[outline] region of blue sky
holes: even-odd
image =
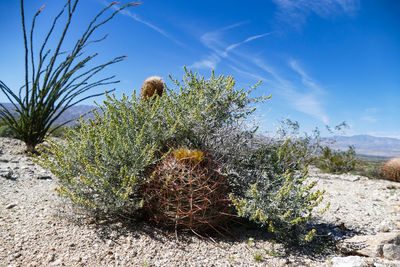
[[[114,73],[121,82],[115,86],[117,95],[131,94],[134,89],[138,90],[145,77],[156,75],[161,76],[170,85],[168,74],[179,79],[183,76],[183,65],[208,77],[213,68],[217,74],[234,75],[238,88],[246,88],[263,80],[253,96],[273,96],[268,102],[258,107],[257,119],[263,131],[273,131],[278,125],[279,120],[289,118],[299,122],[303,131],[310,131],[315,127],[324,128],[325,124],[333,126],[345,120],[350,126],[347,134],[368,134],[379,136],[400,137],[400,15],[400,0],[263,0],[247,2],[231,0],[207,1],[161,1],[143,0],[141,5],[130,8],[107,24],[96,34],[97,38],[109,32],[109,38],[86,49],[88,53],[99,52],[99,62],[121,55],[128,55],[124,61],[110,67],[97,77],[101,78]],[[17,92],[24,78],[24,52],[19,9],[19,1],[0,1],[0,25],[2,40],[0,44],[0,79]],[[109,2],[102,0],[81,0],[64,49],[71,49],[72,41],[79,37],[92,17]],[[32,16],[42,5],[46,4],[37,22],[35,38],[39,41],[49,27],[50,20],[64,1],[30,0],[24,5],[28,24]],[[108,88],[95,88],[92,93],[101,92]],[[5,95],[0,95],[0,101],[5,102]],[[101,97],[95,100],[101,102]]]

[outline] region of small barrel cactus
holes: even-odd
[[[231,217],[231,213],[232,209],[229,197],[229,187],[227,181],[227,177],[219,173],[217,164],[209,156],[205,155],[199,150],[184,149],[176,150],[157,164],[153,172],[153,179],[144,186],[144,203],[146,209],[150,215],[157,223],[185,231],[191,231],[200,232],[211,229],[218,231]]]
[[[140,94],[142,98],[146,99],[153,96],[155,94],[156,94],[161,97],[164,91],[164,86],[165,88],[164,82],[161,77],[155,76],[153,76],[148,78],[143,82],[141,89],[141,93]]]
[[[383,177],[389,180],[400,182],[400,158],[393,158],[384,163],[381,169],[381,174],[382,172]]]

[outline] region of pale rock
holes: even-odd
[[[331,261],[332,265],[332,267],[362,267],[366,266],[363,258],[359,256],[349,256],[347,257],[333,257]]]
[[[61,259],[59,259],[55,260],[55,261],[51,263],[51,266],[64,266],[64,264],[63,264]]]
[[[9,167],[8,167],[4,169],[0,169],[0,176],[1,176],[8,179],[12,178],[13,172],[13,170]]]
[[[377,228],[377,231],[380,232],[388,232],[393,229],[393,223],[390,221],[384,220],[384,222],[383,220]]]
[[[400,260],[400,245],[392,244],[385,244],[382,249],[384,258],[390,259],[391,260]]]
[[[343,252],[348,253],[371,257],[384,257],[383,248],[386,244],[392,244],[397,246],[400,245],[400,232],[392,232],[390,233],[379,233],[375,235],[371,235],[355,236],[351,238],[344,240],[339,246]],[[387,255],[391,255],[389,251]]]

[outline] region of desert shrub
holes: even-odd
[[[113,97],[107,96],[107,99],[101,107],[101,115],[94,110],[96,124],[89,121],[80,120],[77,128],[68,130],[65,137],[65,143],[55,143],[49,139],[50,147],[48,151],[55,154],[50,159],[45,153],[38,159],[41,164],[50,170],[59,178],[60,186],[57,190],[60,194],[71,198],[75,203],[90,207],[97,211],[110,214],[121,213],[133,213],[141,207],[142,198],[138,191],[140,187],[147,177],[146,168],[155,163],[160,158],[157,151],[162,145],[161,141],[166,139],[174,130],[172,126],[167,132],[162,126],[161,114],[162,109],[159,101],[152,105],[145,103],[134,97],[130,100],[124,96],[121,100],[117,100]]]
[[[12,128],[8,125],[1,123],[0,126],[0,137],[7,137],[11,138],[15,137],[16,134],[15,133],[14,129]]]
[[[389,180],[400,182],[400,158],[393,158],[384,163],[381,170],[382,172],[383,177]]]
[[[287,170],[301,170],[305,167],[313,163],[316,159],[317,155],[321,148],[321,141],[319,129],[317,127],[310,136],[308,133],[300,134],[300,126],[298,122],[287,119],[280,122],[280,126],[275,136],[269,140],[268,146],[273,147],[277,152],[279,156],[279,163]]]
[[[178,208],[156,202],[158,193],[165,199],[182,196],[174,205],[187,204],[188,195],[177,185],[184,184],[187,190],[186,180],[192,181],[198,189],[202,188],[202,182],[216,181],[218,188],[210,192],[216,202],[206,207],[208,219],[213,217],[227,208],[222,200],[226,194],[225,190],[229,187],[230,199],[234,204],[238,215],[267,227],[279,236],[296,235],[310,217],[313,210],[322,200],[322,192],[310,192],[314,184],[308,184],[306,172],[293,172],[296,168],[284,154],[284,145],[280,143],[272,145],[256,134],[257,127],[252,126],[251,121],[255,109],[252,104],[269,98],[251,98],[250,94],[255,87],[238,90],[234,88],[235,84],[233,77],[215,76],[213,72],[210,78],[206,79],[186,70],[186,74],[181,82],[173,79],[176,89],[168,89],[160,96],[156,94],[144,99],[134,95],[130,98],[124,96],[121,100],[108,96],[104,104],[100,105],[101,113],[94,112],[94,123],[80,120],[80,127],[68,131],[64,143],[51,142],[50,152],[55,154],[51,157],[45,153],[37,159],[38,163],[48,169],[59,178],[60,184],[58,191],[75,202],[106,214],[130,213],[134,215],[143,205],[150,208],[150,215],[172,225],[170,211],[176,216]],[[185,211],[190,217],[179,218],[179,223],[182,228],[203,228],[192,222],[188,223],[187,218],[197,218],[194,209]],[[191,161],[199,160],[198,165],[185,165],[185,159]],[[159,190],[144,190],[150,184],[152,188],[166,187]],[[207,191],[203,188],[198,199]],[[209,225],[216,225],[213,218]],[[170,183],[169,177],[177,182]],[[185,149],[173,151],[177,148]]]
[[[318,167],[324,171],[331,173],[345,173],[349,172],[354,171],[357,162],[354,147],[350,146],[347,151],[335,151],[327,146],[322,148],[322,155],[318,158],[316,163],[317,167]]]
[[[53,131],[52,130],[50,136],[53,137],[63,138],[64,137],[66,133],[68,128],[67,126],[62,126],[64,127],[56,127],[58,128]]]
[[[355,172],[356,174],[370,178],[377,179],[383,178],[381,170],[384,163],[384,160],[379,158],[375,159],[367,158],[363,157],[359,157],[356,164],[355,168]]]
[[[197,150],[179,149],[164,159],[157,163],[154,169],[151,180],[145,184],[143,191],[145,207],[152,218],[159,223],[179,229],[188,231],[189,230],[197,232],[212,229],[216,230],[226,223],[232,210],[231,203],[228,196],[229,192],[229,188],[227,182],[227,177],[219,173],[219,165],[211,159],[209,154],[204,156],[202,151]]]
[[[247,158],[242,158],[242,164],[237,166],[236,171],[241,171],[239,176],[246,179],[236,181],[238,186],[239,190],[232,194],[231,198],[238,212],[239,216],[244,217],[259,224],[275,234],[276,238],[287,241],[300,242],[306,240],[310,240],[314,232],[306,232],[306,224],[313,214],[314,210],[321,202],[323,198],[324,191],[314,190],[315,182],[311,183],[307,182],[308,174],[306,165],[301,171],[285,170],[287,164],[275,147],[271,147],[264,145],[250,152]],[[326,207],[319,212],[322,212]]]

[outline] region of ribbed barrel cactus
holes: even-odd
[[[161,97],[164,91],[164,82],[162,78],[157,76],[153,76],[148,78],[143,82],[141,89],[141,97],[145,99],[151,97],[155,94],[156,94]]]
[[[202,152],[198,150],[180,149],[176,150],[167,157],[159,162],[155,168],[153,174],[153,179],[145,185],[143,192],[144,192],[145,206],[155,221],[161,224],[185,231],[202,231],[212,229],[217,230],[233,215],[228,215],[232,212],[231,201],[229,198],[229,187],[227,181],[227,177],[219,173],[219,165],[211,159],[209,155],[204,156]]]
[[[394,158],[389,160],[382,166],[382,167],[381,171],[383,176],[384,177],[389,180],[400,182],[400,158]]]

